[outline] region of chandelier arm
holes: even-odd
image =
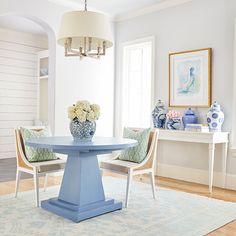
[[[79,50],[77,50],[69,48],[65,48],[66,52],[67,50],[67,55],[68,53],[72,54],[72,53],[74,54],[87,56],[85,55],[94,55],[92,56],[98,55],[96,56],[101,55],[105,55],[105,49],[103,49],[103,51],[101,51],[101,47],[98,47],[97,50],[99,51],[95,52],[84,53],[82,48],[81,46]]]
[[[71,39],[70,37],[66,39],[64,47],[65,47],[65,56],[79,56],[81,60],[84,57],[89,57],[98,59],[101,57],[99,56],[104,56],[106,52],[106,41],[103,41],[102,46],[103,47],[99,46],[97,48],[97,52],[92,51],[92,37],[89,37],[88,40],[88,50],[87,47],[87,37],[84,37],[84,47],[85,48],[81,47],[78,49],[80,50],[72,49],[72,37]]]
[[[73,49],[68,49],[68,51],[67,49],[68,53],[77,53],[81,54],[81,52],[77,50]]]
[[[87,39],[88,38],[84,37],[84,53],[87,54],[88,53],[87,46]]]
[[[82,59],[84,57],[88,57],[98,59],[101,57],[96,54],[98,53],[94,53],[85,55],[84,53],[82,54],[78,52],[76,53],[69,53],[69,51],[66,55],[66,57],[78,57],[78,56]]]
[[[83,54],[83,52],[77,50],[71,49],[67,49],[66,54],[64,55],[69,56],[85,56],[87,55]]]
[[[87,0],[85,0],[84,3],[85,7],[85,11],[87,11]]]
[[[99,45],[97,48],[97,55],[99,56],[100,55],[101,47]]]
[[[101,55],[102,57],[104,54],[102,53],[98,55],[97,53],[91,53],[87,54],[81,53],[77,51],[76,52],[74,51],[71,52],[67,51],[65,55],[65,56],[70,57],[76,56],[85,57],[89,57],[99,59]]]
[[[83,55],[77,54],[68,54],[65,56],[70,57],[76,57],[80,56],[81,57]]]
[[[65,56],[69,57],[70,56],[80,56],[80,60],[81,59],[84,57],[89,57],[99,59],[101,55],[102,56],[105,56],[106,54],[106,43],[104,40],[102,47],[98,46],[97,48],[97,52],[92,52],[91,48],[92,38],[89,38],[89,43],[88,47],[89,47],[87,51],[86,47],[87,45],[86,41],[87,41],[85,36],[84,39],[84,50],[83,47],[80,47],[79,50],[73,49],[71,47],[72,42],[72,38],[67,38],[67,39],[64,46],[65,50]]]
[[[73,49],[71,48],[72,42],[72,38],[67,38],[64,46],[65,50],[65,56],[69,57],[70,56],[78,56],[82,59],[84,57],[89,57],[99,59],[101,55],[102,56],[105,56],[106,54],[106,43],[104,40],[101,48],[99,45],[97,48],[97,52],[92,51],[92,47],[91,49],[92,43],[92,39],[90,36],[88,39],[88,49],[86,48],[87,46],[87,39],[88,38],[84,37],[84,48],[82,47],[79,48],[79,50]]]
[[[96,53],[89,53],[88,56],[103,56],[105,54],[102,52],[98,53],[100,54]]]
[[[92,37],[89,37],[89,43],[88,52],[92,51],[91,50],[92,42]]]
[[[105,55],[106,51],[106,43],[107,42],[103,41],[103,54],[101,55]]]
[[[66,47],[64,49],[64,55],[67,56],[68,56],[68,51]]]

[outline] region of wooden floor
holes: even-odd
[[[209,194],[208,190],[208,186],[197,184],[176,180],[166,178],[158,177],[156,180],[156,185],[163,187],[168,188],[179,191],[183,191],[213,198],[227,201],[236,202],[236,191],[226,190],[218,188],[214,188],[212,194]],[[208,236],[236,236],[236,220],[219,229],[209,234]],[[4,182],[0,183],[0,195],[10,194],[14,192],[15,182],[11,181],[12,182]],[[20,191],[25,191],[33,189],[33,179],[25,179],[20,182]],[[59,185],[61,181],[61,177],[49,177],[49,186]],[[136,179],[143,182],[148,182],[147,177],[143,176],[142,180]],[[40,186],[43,187],[44,178],[42,176],[40,179]]]
[[[17,167],[16,158],[8,158],[4,159],[0,159],[0,182],[4,182],[11,181],[15,180],[16,176],[16,171]],[[22,172],[22,174],[21,176],[23,179],[30,178],[33,176],[26,173]]]

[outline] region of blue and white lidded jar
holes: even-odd
[[[70,123],[70,131],[75,141],[83,141],[87,142],[91,141],[95,133],[96,129],[96,122],[94,121],[89,121],[87,120],[83,122],[79,121],[79,119],[75,118]]]
[[[165,128],[166,118],[166,110],[164,102],[162,100],[158,100],[158,101],[153,111],[152,110],[152,114],[153,124],[154,128]]]
[[[183,121],[184,128],[186,128],[186,125],[189,124],[197,124],[198,120],[198,118],[195,114],[191,108],[188,108],[184,115],[182,119]]]
[[[182,122],[182,118],[180,117],[175,117],[171,118],[167,118],[165,126],[166,129],[171,130],[182,130],[183,128]]]
[[[207,114],[207,121],[210,131],[215,132],[221,132],[221,130],[224,120],[224,114],[221,110],[221,108],[219,104],[215,101],[214,102],[211,107]]]

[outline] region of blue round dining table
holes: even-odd
[[[117,150],[123,150],[137,145],[137,140],[109,137],[94,137],[91,142],[82,142],[76,141],[71,137],[55,137],[45,137],[30,139],[26,141],[26,145],[37,148],[46,148],[51,150],[55,153],[66,154],[68,156],[62,181],[58,197],[52,198],[41,202],[41,207],[46,210],[71,220],[77,222],[113,211],[122,209],[122,202],[117,201],[105,197],[98,161],[97,155],[111,153]]]

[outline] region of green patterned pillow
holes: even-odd
[[[145,159],[147,152],[149,137],[150,132],[150,128],[148,129],[144,129],[139,131],[135,131],[131,129],[127,128],[124,128],[123,137],[126,138],[134,139],[138,141],[138,145],[136,146],[123,151],[119,157],[120,160],[130,161],[133,162],[140,163]]]
[[[25,128],[21,128],[21,132],[25,148],[25,152],[27,160],[30,162],[35,162],[52,160],[57,159],[57,158],[53,152],[48,149],[42,148],[35,148],[25,145],[25,143],[28,139],[33,138],[45,137],[50,136],[50,132],[48,128],[38,131]]]

